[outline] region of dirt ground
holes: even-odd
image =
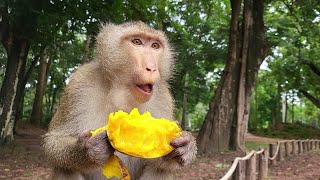
[[[32,127],[28,127],[23,129],[19,129],[16,138],[15,144],[9,147],[3,148],[0,149],[0,179],[33,180],[50,179],[51,170],[45,157],[41,150],[41,135],[45,133],[44,129]],[[294,180],[320,180],[320,151],[315,152],[310,152],[302,155],[291,157],[280,163],[278,165],[269,167],[269,179],[275,180],[283,180],[287,179]],[[229,152],[207,157],[198,157],[192,165],[177,172],[176,175],[178,180],[199,180],[220,179],[229,169],[235,157],[244,155],[234,152]],[[255,136],[251,134],[247,134],[245,140],[265,142],[270,143],[277,142],[278,139],[274,139]]]

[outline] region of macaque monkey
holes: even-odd
[[[109,23],[103,26],[97,37],[96,53],[93,61],[83,65],[72,75],[69,83],[66,87],[58,108],[49,126],[48,132],[44,137],[43,147],[46,155],[54,167],[53,179],[106,179],[101,172],[102,167],[114,153],[127,165],[132,180],[137,179],[163,180],[174,179],[175,170],[190,163],[194,159],[197,150],[194,137],[189,132],[183,132],[182,136],[173,140],[171,144],[175,149],[169,154],[161,158],[147,159],[132,157],[115,151],[110,144],[104,131],[92,137],[90,131],[102,126],[106,125],[109,113],[121,110],[128,112],[137,107],[141,113],[148,111],[156,118],[164,118],[173,120],[174,103],[169,90],[168,82],[171,77],[174,62],[173,53],[167,38],[162,31],[155,30],[141,22],[128,22],[118,25]]]

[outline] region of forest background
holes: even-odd
[[[27,0],[1,0],[0,5],[0,81],[1,85],[0,98],[0,117],[1,145],[13,141],[16,125],[31,124],[47,127],[59,103],[59,99],[71,75],[80,65],[93,59],[95,48],[95,37],[102,22],[121,23],[125,21],[140,20],[157,29],[163,30],[169,37],[176,52],[176,60],[175,75],[170,84],[176,104],[176,118],[180,121],[183,128],[199,132],[198,142],[200,151],[204,153],[228,150],[238,150],[243,148],[243,135],[247,129],[252,132],[259,132],[278,127],[283,123],[303,124],[320,128],[320,2],[316,0],[280,0],[274,1],[250,0],[240,1],[236,0],[196,1],[169,0],[157,1],[138,0],[134,1],[102,0],[59,1]],[[211,148],[206,147],[209,141],[214,142]]]

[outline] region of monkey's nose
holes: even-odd
[[[156,68],[147,67],[146,70],[151,72],[155,72],[156,70]]]

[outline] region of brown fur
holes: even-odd
[[[109,113],[121,110],[128,112],[137,107],[141,113],[148,111],[157,118],[173,119],[173,100],[168,87],[168,81],[171,77],[172,68],[174,63],[172,50],[164,33],[153,29],[140,22],[130,22],[119,25],[109,24],[103,26],[97,38],[97,43],[95,59],[79,68],[71,77],[70,83],[66,87],[58,109],[49,126],[49,131],[44,138],[44,149],[47,156],[54,166],[54,179],[104,179],[100,169],[114,151],[110,145],[104,131],[92,138],[89,131],[105,125]],[[172,179],[174,170],[192,161],[196,153],[196,145],[193,137],[188,133],[184,133],[183,137],[175,139],[172,144],[176,149],[165,157],[154,159],[142,159],[115,152],[124,162],[128,167],[132,179]],[[140,92],[134,85],[139,84],[146,84],[153,83],[152,95],[148,96]],[[145,44],[141,46],[134,46],[131,38],[140,38]],[[155,50],[148,45],[153,42],[160,42],[160,48]],[[155,68],[153,72],[149,69]]]

